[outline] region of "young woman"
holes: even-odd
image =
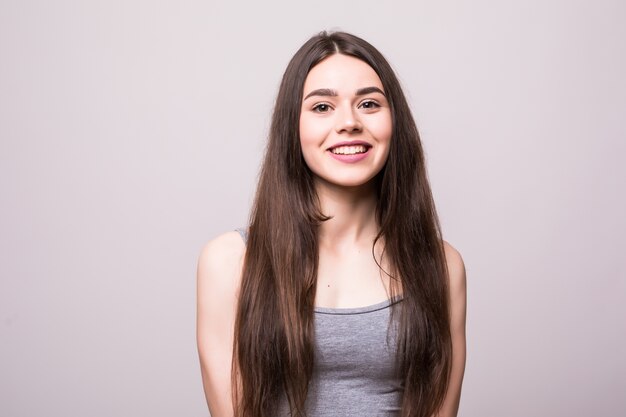
[[[248,229],[225,233],[208,243],[200,255],[198,270],[198,344],[205,392],[212,416],[392,416],[449,417],[457,414],[465,361],[465,273],[461,255],[442,239],[429,185],[417,129],[396,76],[383,56],[367,42],[350,34],[337,32],[315,36],[302,46],[288,65],[278,93],[267,148]]]

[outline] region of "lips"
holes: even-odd
[[[355,154],[364,153],[369,149],[362,145],[352,145],[350,146],[345,146],[335,147],[330,150],[333,154],[351,155]]]
[[[329,151],[334,154],[348,154],[365,153],[373,146],[368,143],[364,141],[343,141],[335,144],[327,149]]]
[[[336,160],[345,163],[351,164],[356,163],[368,157],[372,146],[366,142],[358,141],[353,141],[351,142],[342,142],[334,145],[327,150],[330,156]]]

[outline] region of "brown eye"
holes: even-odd
[[[329,111],[330,110],[330,106],[329,105],[324,103],[320,103],[313,107],[313,109],[315,112],[324,113]]]
[[[361,107],[367,109],[372,109],[379,108],[380,106],[378,103],[372,100],[368,100],[361,103]]]

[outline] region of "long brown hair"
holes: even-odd
[[[374,47],[358,37],[342,32],[322,32],[305,43],[295,54],[284,73],[276,101],[264,160],[250,219],[248,240],[238,304],[233,357],[233,399],[236,416],[255,417],[273,416],[279,399],[285,394],[294,416],[304,416],[307,391],[314,364],[314,306],[318,260],[318,225],[329,218],[321,212],[311,172],[304,161],[300,147],[299,124],[304,82],[311,68],[330,55],[338,53],[355,57],[369,64],[380,78],[391,108],[393,129],[388,160],[375,180],[378,196],[376,215],[380,230],[373,244],[382,238],[391,267],[392,288],[401,288],[403,301],[395,304],[393,317],[398,319],[398,345],[397,356],[398,374],[403,383],[402,416],[429,417],[441,407],[447,389],[451,364],[451,343],[448,304],[447,274],[439,225],[425,168],[423,153],[416,126],[400,85],[390,65]]]

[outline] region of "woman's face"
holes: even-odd
[[[366,63],[356,58],[340,54],[334,54],[313,67],[305,80],[299,128],[302,152],[307,165],[315,175],[318,183],[351,187],[363,185],[369,183],[384,165],[388,156],[392,132],[392,119],[389,105],[381,82],[375,71]]]

